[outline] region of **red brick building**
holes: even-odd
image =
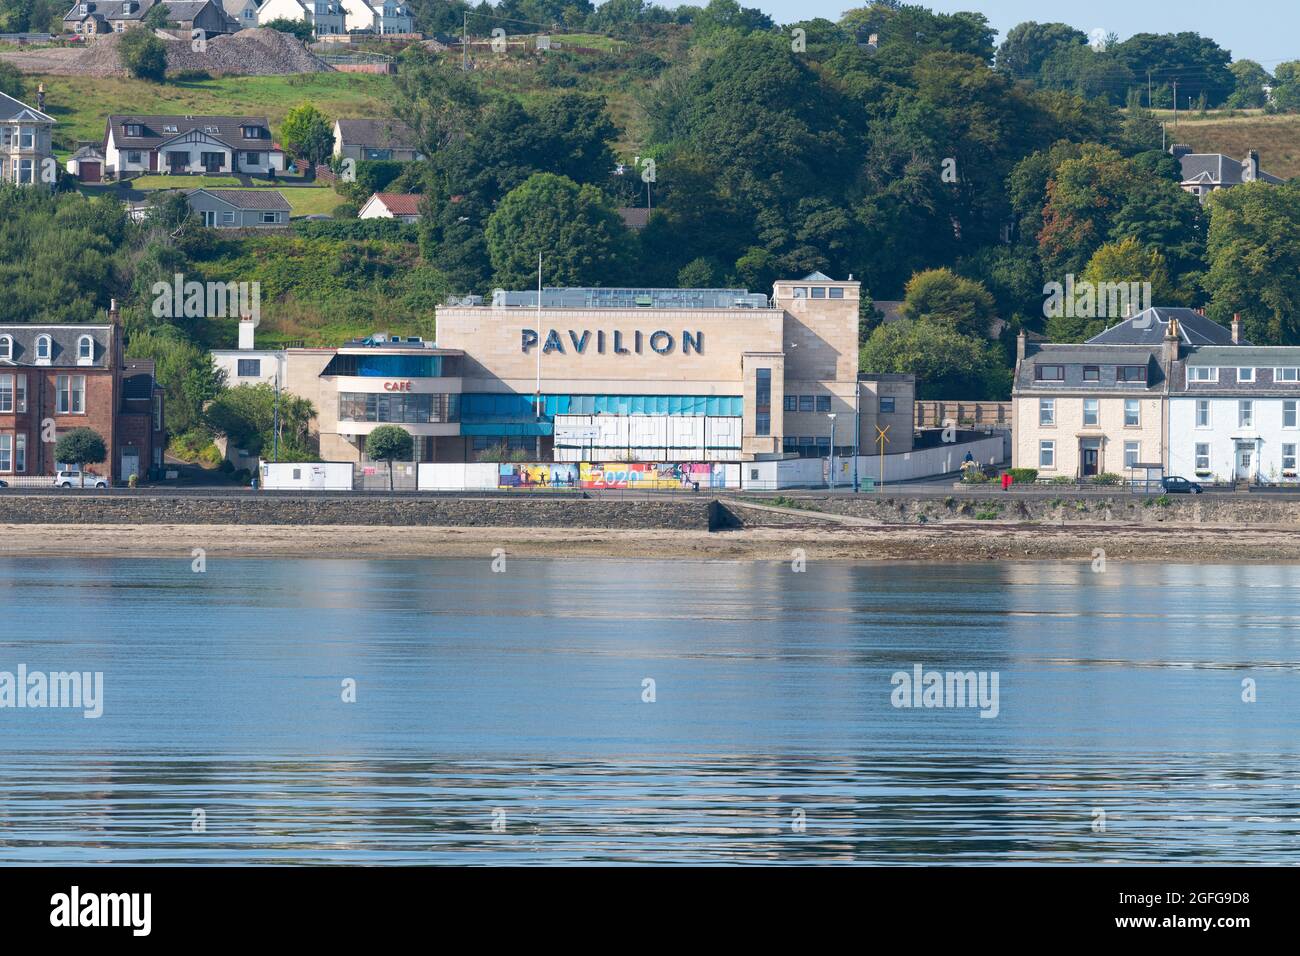
[[[109,455],[105,462],[86,469],[124,483],[132,473],[144,478],[152,468],[161,466],[165,441],[162,392],[155,383],[153,361],[125,361],[121,327],[114,310],[107,325],[0,325],[0,478],[9,479],[31,476],[53,476],[62,464],[54,460],[54,443],[63,432],[82,427],[91,428],[103,438]]]

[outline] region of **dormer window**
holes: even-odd
[[[125,124],[125,135],[128,137],[139,137],[143,136],[143,127],[139,124]]]
[[[178,126],[175,124],[164,124],[163,129],[163,133],[178,133]]]
[[[244,138],[249,139],[263,139],[263,128],[256,126],[244,126],[242,130]]]
[[[48,365],[51,361],[52,349],[52,341],[50,335],[42,334],[36,340],[36,363]]]
[[[91,365],[94,361],[94,342],[92,337],[88,335],[82,335],[78,341],[78,365]]]
[[[0,336],[0,360],[12,361],[13,357],[13,341],[12,337],[8,335]]]

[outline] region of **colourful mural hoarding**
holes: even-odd
[[[701,488],[726,487],[725,467],[721,464],[699,463],[617,463],[601,464],[583,462],[580,467],[580,487],[587,489],[619,489],[638,490],[691,488],[697,483]]]
[[[697,484],[701,489],[726,487],[726,468],[720,463],[584,463],[503,463],[499,465],[498,486],[502,488],[536,489],[547,488],[565,488],[638,490],[691,489]]]
[[[499,475],[498,486],[504,488],[578,488],[579,468],[576,463],[502,463],[499,467]]]

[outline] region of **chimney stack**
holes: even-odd
[[[116,298],[111,298],[108,314],[109,323],[115,326],[120,325],[120,313]]]
[[[240,317],[238,336],[238,348],[242,351],[255,349],[255,331],[256,323],[251,315],[244,315]]]
[[[1017,364],[1024,360],[1026,352],[1026,347],[1027,339],[1025,331],[1023,329],[1017,334],[1016,348]]]
[[[1180,342],[1180,328],[1177,319],[1171,317],[1166,327],[1162,345],[1162,356],[1163,364],[1167,375],[1172,363],[1178,359]]]
[[[1248,155],[1243,172],[1243,180],[1250,182],[1258,181],[1260,168],[1260,160],[1258,151],[1254,149],[1248,150]]]
[[[1235,346],[1240,344],[1240,336],[1241,322],[1239,313],[1234,313],[1231,325],[1231,334],[1232,342]]]

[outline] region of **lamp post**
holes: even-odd
[[[828,479],[829,487],[832,492],[835,488],[835,475],[834,470],[835,448],[835,427],[836,413],[828,413],[827,417],[830,421],[831,427],[830,452],[828,463]]]

